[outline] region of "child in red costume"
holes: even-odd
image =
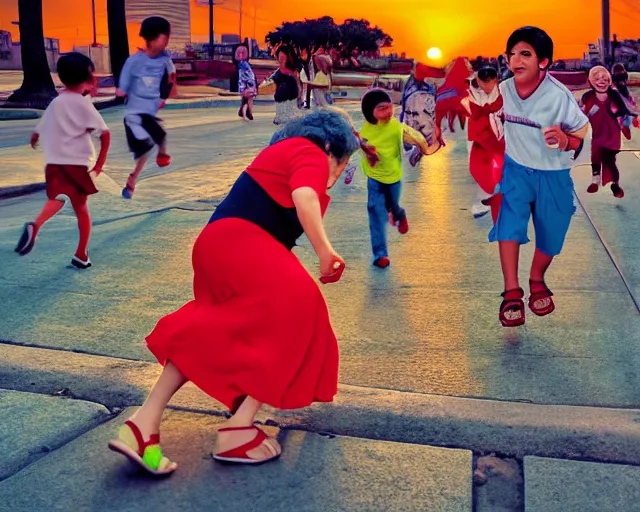
[[[592,129],[591,162],[593,179],[587,190],[590,193],[596,193],[599,189],[600,184],[605,185],[611,182],[611,191],[616,198],[624,198],[624,191],[619,184],[619,172],[616,162],[616,157],[621,148],[621,132],[627,139],[631,138],[629,127],[632,121],[637,124],[636,118],[630,112],[621,94],[612,87],[612,77],[604,66],[595,66],[589,72],[589,82],[592,89],[584,94],[579,104],[589,119]]]
[[[505,148],[503,124],[499,118],[503,109],[503,100],[499,90],[497,70],[490,66],[485,66],[477,73],[471,76],[470,83],[469,96],[461,101],[469,115],[468,139],[470,143],[470,172],[479,187],[479,197],[482,203],[473,205],[472,212],[476,219],[491,211],[494,223],[496,222],[500,205],[500,195],[496,193],[496,189],[501,179]]]

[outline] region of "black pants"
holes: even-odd
[[[596,146],[592,146],[591,159],[592,172],[593,176],[599,176],[604,169],[606,174],[608,170],[610,181],[618,184],[620,176],[616,161],[616,157],[619,151]]]

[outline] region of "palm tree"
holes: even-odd
[[[57,94],[50,72],[48,59],[45,48],[44,39],[42,9],[42,0],[18,0],[20,38],[23,73],[23,82],[20,88],[11,95],[8,100],[11,103],[17,103],[36,108],[45,108]]]
[[[118,86],[121,71],[129,55],[129,46],[126,19],[126,15],[125,0],[107,0],[108,27],[110,56],[112,73],[114,78],[115,85]]]

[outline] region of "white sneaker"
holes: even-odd
[[[482,204],[475,204],[471,207],[471,211],[475,219],[482,217],[490,212],[490,207]]]

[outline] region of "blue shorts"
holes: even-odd
[[[574,188],[569,169],[554,171],[542,171],[522,166],[507,156],[505,157],[502,180],[499,187],[503,197],[501,206],[496,224],[489,234],[489,241],[515,241],[521,244],[529,243],[527,234],[530,217],[533,217],[536,242],[536,248],[548,256],[556,256],[561,252],[572,217],[576,210],[573,193]]]

